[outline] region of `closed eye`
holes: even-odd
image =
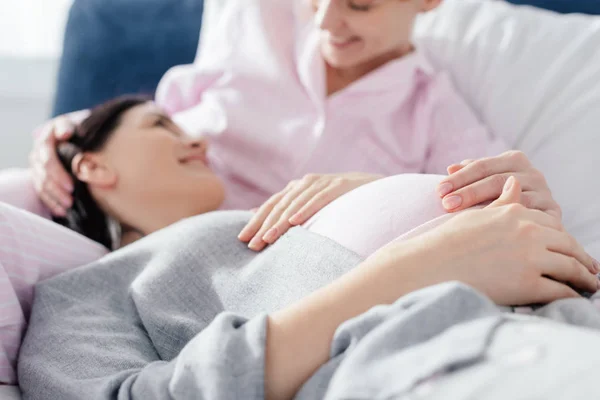
[[[350,10],[357,11],[365,12],[370,10],[372,6],[371,4],[366,4],[362,5],[358,4],[351,0],[347,0],[347,5]],[[312,2],[312,6],[314,11],[318,10],[320,3],[321,0],[313,0]]]
[[[167,124],[164,117],[160,116],[155,120],[154,125],[155,126],[166,126]]]
[[[368,11],[371,9],[371,5],[369,4],[362,5],[358,4],[357,4],[351,0],[348,1],[348,6],[351,10],[355,11],[359,11],[364,12]]]
[[[181,136],[179,131],[180,130],[176,129],[176,126],[171,119],[165,116],[158,116],[154,123],[154,126],[159,127],[163,127],[167,129],[171,133],[178,137]]]

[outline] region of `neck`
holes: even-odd
[[[118,222],[121,226],[124,232],[135,232],[141,236],[147,235],[165,226],[165,223],[159,220],[160,213],[149,212],[147,207],[141,207],[135,202],[130,203],[121,196],[115,199],[110,192],[99,195],[96,191],[95,199],[102,210],[109,216]]]
[[[415,48],[411,45],[409,45],[405,48],[400,48],[394,51],[387,53],[356,66],[344,68],[337,68],[326,62],[327,95],[329,96],[343,89],[391,61],[405,56],[413,52]]]

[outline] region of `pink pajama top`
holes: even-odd
[[[392,61],[331,96],[326,95],[324,60],[320,53],[320,32],[305,1],[246,0],[225,5],[218,22],[204,27],[197,59],[194,64],[175,67],[165,75],[157,90],[157,100],[189,134],[211,138],[209,158],[214,169],[225,181],[228,194],[225,209],[257,207],[291,181],[309,173],[363,172],[390,175],[405,173],[445,173],[448,165],[467,159],[495,155],[506,149],[481,122],[457,92],[446,74],[435,70],[420,52]]]

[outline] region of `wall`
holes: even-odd
[[[54,86],[65,21],[72,0],[0,0],[0,169],[13,166],[26,166],[27,156],[32,143],[31,132],[34,128],[48,119],[54,95]]]
[[[21,59],[0,57],[0,168],[19,166],[25,166],[27,162],[27,156],[32,144],[32,130],[47,119],[50,113],[54,90],[53,85],[57,67],[57,61],[49,59]]]

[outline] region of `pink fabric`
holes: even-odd
[[[457,214],[448,214],[443,208],[436,193],[436,187],[443,177],[439,175],[405,174],[389,177],[360,187],[333,202],[318,213],[303,226],[310,231],[329,238],[360,255],[366,258],[385,245],[396,240],[405,240],[427,231],[447,221]]]
[[[31,176],[31,171],[27,169],[15,169],[0,170],[0,202],[6,203],[46,218],[50,218],[50,213],[38,197],[34,189]]]
[[[324,63],[319,51],[319,33],[306,9],[301,6],[305,1],[250,0],[234,2],[225,7],[219,21],[203,27],[199,56],[193,65],[175,67],[166,74],[158,88],[157,100],[189,134],[208,136],[211,140],[210,160],[213,168],[226,182],[228,197],[225,208],[249,208],[258,206],[292,180],[309,173],[337,173],[355,171],[393,175],[404,173],[445,173],[447,166],[465,159],[495,155],[507,149],[503,143],[495,139],[458,94],[445,73],[436,72],[420,52],[389,63],[332,96],[326,97]]]
[[[0,203],[0,383],[13,384],[17,382],[15,368],[19,347],[29,314],[33,296],[33,286],[38,282],[70,269],[92,262],[106,253],[106,249],[84,237],[51,221],[4,203]]]

